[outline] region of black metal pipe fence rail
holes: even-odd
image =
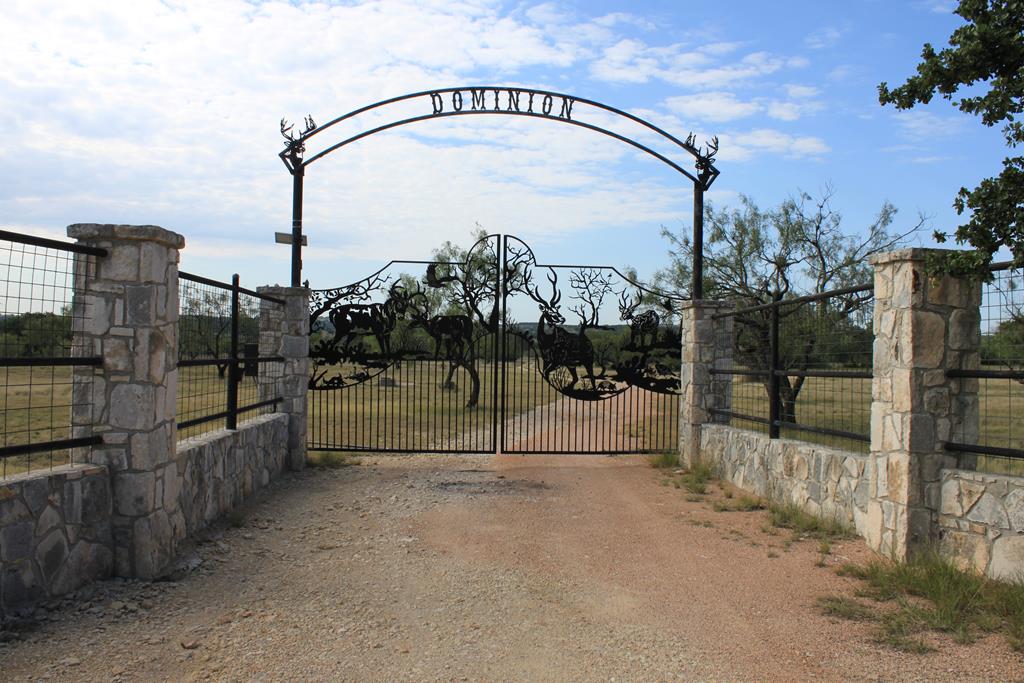
[[[102,366],[101,357],[87,355],[75,332],[81,330],[87,314],[86,303],[79,295],[88,279],[95,276],[96,260],[107,255],[107,250],[7,231],[0,229],[0,374],[4,386],[0,402],[0,478],[73,463],[73,449],[100,443],[101,437],[72,431],[72,412],[76,409],[91,411],[90,392],[74,392],[73,373],[75,366]]]
[[[946,373],[949,378],[976,383],[978,399],[978,424],[962,424],[945,445],[946,450],[959,456],[962,465],[990,473],[1024,474],[1024,428],[1019,419],[1024,413],[1024,273],[1007,262],[991,265],[991,280],[982,285],[980,370],[951,369]]]
[[[281,400],[283,357],[260,356],[259,345],[261,316],[268,314],[267,306],[284,306],[285,301],[240,287],[238,274],[233,275],[231,284],[184,272],[179,272],[179,312],[177,422],[179,439],[188,438],[217,428],[222,419],[224,428],[236,430],[240,415],[259,414],[273,411]]]
[[[772,440],[784,436],[864,451],[869,443],[873,336],[871,320],[873,307],[873,284],[864,284],[806,296],[786,298],[776,294],[772,302],[745,307],[713,315],[713,319],[734,318],[732,369],[711,368],[712,374],[733,376],[729,408],[712,410],[713,414],[767,433]]]

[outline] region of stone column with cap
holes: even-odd
[[[727,423],[727,418],[713,413],[713,409],[728,410],[731,406],[731,375],[711,373],[712,368],[729,369],[732,363],[732,346],[733,320],[731,316],[715,318],[716,314],[729,312],[734,306],[729,302],[697,300],[685,302],[681,309],[681,348],[682,357],[680,379],[681,404],[680,409],[680,454],[683,464],[689,467],[700,460],[701,425],[707,422]]]
[[[875,269],[874,341],[871,423],[870,486],[866,531],[867,544],[884,555],[902,560],[917,549],[932,546],[938,539],[942,469],[955,467],[958,460],[943,449],[946,441],[977,443],[979,426],[978,379],[949,378],[948,370],[977,370],[980,366],[980,283],[946,276],[930,276],[926,270],[927,249],[904,249],[873,256],[871,262]]]
[[[257,289],[259,293],[286,302],[282,305],[261,299],[259,355],[265,357],[283,357],[283,362],[278,369],[261,363],[259,384],[261,401],[281,397],[277,410],[290,415],[288,447],[290,470],[300,470],[305,467],[307,451],[308,390],[310,371],[309,348],[309,304],[310,290],[304,287],[265,286]]]
[[[94,276],[79,279],[78,304],[86,315],[75,331],[83,354],[103,357],[102,367],[75,367],[73,378],[75,400],[74,423],[79,428],[91,423],[91,432],[103,436],[103,444],[88,449],[88,461],[108,467],[112,482],[115,573],[120,576],[150,579],[160,575],[172,560],[176,542],[185,536],[185,524],[177,503],[180,478],[174,459],[176,444],[175,408],[177,381],[178,263],[183,236],[156,226],[76,224],[67,228],[67,234],[82,244],[107,249],[108,256],[97,258]]]

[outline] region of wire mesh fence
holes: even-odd
[[[86,392],[73,392],[73,367],[99,364],[100,358],[86,357],[74,334],[81,326],[87,314],[86,301],[79,295],[86,279],[95,276],[96,260],[106,253],[102,250],[4,231],[0,231],[0,379],[4,386],[0,402],[0,478],[72,463],[72,448],[94,442],[96,438],[72,433],[72,411],[88,400]]]
[[[1024,426],[1020,419],[1024,414],[1024,271],[1009,268],[1009,264],[997,264],[993,266],[991,281],[984,283],[982,290],[981,318],[980,371],[956,371],[949,374],[976,387],[978,398],[978,420],[968,419],[957,429],[946,449],[973,456],[961,459],[981,472],[1024,475]]]
[[[773,438],[781,436],[859,451],[867,451],[870,431],[873,293],[871,284],[806,297],[778,299],[773,303],[744,307],[714,317],[734,317],[732,370],[714,370],[732,377],[731,409],[715,411],[734,425],[767,433]]]
[[[186,273],[179,273],[179,311],[177,419],[179,439],[189,438],[223,427],[234,428],[240,416],[247,418],[273,411],[281,395],[282,359],[259,356],[261,316],[272,315],[272,307],[284,305],[282,301],[240,288],[237,274],[229,284]]]

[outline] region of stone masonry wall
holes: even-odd
[[[940,550],[963,568],[971,568],[995,578],[1006,579],[1024,578],[1024,478],[950,469],[942,471],[939,543]]]
[[[34,604],[69,592],[90,581],[109,577],[113,570],[114,559],[111,522],[112,499],[109,475],[106,467],[91,465],[73,465],[56,470],[20,476],[0,483],[0,620]]]
[[[179,442],[176,457],[177,471],[179,475],[175,491],[165,490],[166,495],[176,495],[176,508],[183,512],[186,536],[191,536],[234,508],[283,472],[288,466],[288,451],[289,415],[280,413],[259,416],[238,425],[237,431],[219,430]]]
[[[720,477],[745,490],[771,500],[794,503],[810,514],[840,521],[860,534],[864,533],[868,510],[869,480],[866,468],[868,460],[867,455],[789,439],[771,439],[765,434],[719,424],[704,424],[701,433],[701,460],[712,467]]]

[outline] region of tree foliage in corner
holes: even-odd
[[[987,86],[984,92],[964,97],[954,103],[961,111],[980,116],[986,127],[1003,123],[1002,131],[1009,147],[1014,148],[1024,141],[1024,125],[1017,119],[1024,109],[1024,0],[961,0],[955,12],[968,22],[950,35],[950,47],[937,52],[930,44],[925,44],[917,73],[900,86],[890,90],[886,82],[878,85],[880,104],[893,104],[900,109],[910,109],[919,103],[928,104],[936,92],[951,102],[961,87]],[[932,267],[955,274],[987,273],[986,266],[1001,246],[1009,247],[1016,266],[1024,266],[1024,155],[1004,158],[1002,173],[986,179],[972,190],[962,187],[953,204],[959,215],[970,210],[970,220],[956,228],[956,243],[969,245],[977,251],[956,253],[935,261]],[[936,232],[936,241],[945,242],[946,233]]]

